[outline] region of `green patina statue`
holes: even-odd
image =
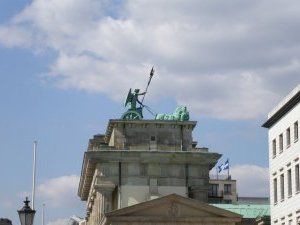
[[[138,96],[143,95],[143,97],[146,93],[147,92],[139,93],[140,90],[139,89],[135,89],[133,93],[131,90],[131,87],[130,89],[125,102],[124,105],[126,108],[129,104],[130,108],[122,115],[121,119],[134,120],[139,120],[143,118],[143,115],[142,110],[144,106],[142,102],[140,100],[139,102]],[[139,107],[137,107],[137,102],[139,105]]]
[[[132,93],[132,89],[130,88],[124,105],[125,107],[130,106],[128,110],[121,116],[122,119],[127,120],[139,120],[143,119],[143,108],[145,107],[151,114],[155,115],[151,112],[150,108],[143,104],[144,99],[148,89],[149,85],[154,74],[154,68],[152,67],[150,74],[150,75],[145,92],[139,93],[140,89],[135,89]],[[178,106],[173,114],[156,114],[155,118],[155,120],[169,120],[188,121],[189,119],[189,113],[186,106],[180,106],[179,107]],[[141,101],[139,100],[139,96],[143,96],[142,100]],[[138,103],[138,108],[137,106]]]
[[[186,106],[178,106],[175,110],[173,114],[157,114],[155,117],[156,120],[171,120],[188,121],[189,119],[189,113]]]
[[[121,117],[122,119],[131,120],[139,120],[143,118],[143,112],[142,114],[143,109],[145,106],[143,103],[143,102],[152,78],[154,74],[154,68],[153,66],[150,72],[150,75],[145,92],[141,93],[138,92],[140,91],[139,89],[135,89],[133,93],[131,90],[131,87],[130,89],[127,96],[125,103],[125,108],[129,103],[130,107]],[[140,96],[143,96],[142,101],[139,101],[138,97]],[[137,107],[137,102],[139,105],[139,107]]]

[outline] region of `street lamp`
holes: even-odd
[[[36,211],[31,209],[29,205],[29,201],[27,196],[26,199],[24,202],[25,204],[21,210],[18,210],[19,217],[20,219],[21,225],[31,225],[33,224],[34,216]]]

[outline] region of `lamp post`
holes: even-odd
[[[19,217],[20,219],[21,225],[31,225],[33,224],[34,216],[36,211],[31,209],[29,205],[29,201],[27,196],[26,199],[24,202],[25,204],[22,209],[18,210]]]

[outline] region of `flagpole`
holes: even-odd
[[[44,218],[45,208],[45,203],[43,203],[42,214],[42,225],[44,225],[45,217]]]
[[[228,163],[228,181],[229,179],[229,173],[230,175],[229,170],[230,166],[229,162],[229,158],[227,159]]]
[[[35,179],[36,175],[36,153],[37,141],[34,141],[33,156],[33,182],[32,187],[33,185],[32,190],[32,207],[33,211],[35,209],[34,205],[35,195],[35,187],[36,183]]]

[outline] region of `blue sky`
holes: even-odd
[[[98,133],[104,133],[109,118],[119,118],[124,111],[123,102],[129,88],[145,88],[151,67],[155,66],[156,71],[145,101],[155,112],[172,112],[177,105],[186,105],[190,112],[191,119],[199,122],[193,134],[199,146],[209,147],[210,151],[222,153],[221,163],[230,157],[230,172],[238,180],[239,196],[268,196],[268,177],[267,131],[261,127],[272,107],[300,82],[299,38],[300,6],[299,1],[248,1],[231,0],[226,2],[212,1],[136,1],[80,0],[13,0],[0,2],[0,138],[2,180],[0,191],[0,217],[10,218],[15,225],[19,223],[16,210],[22,207],[22,201],[31,191],[33,141],[38,141],[37,172],[36,224],[41,221],[41,205],[46,203],[46,225],[61,225],[72,215],[85,216],[85,204],[76,196],[83,155],[89,139]]]

